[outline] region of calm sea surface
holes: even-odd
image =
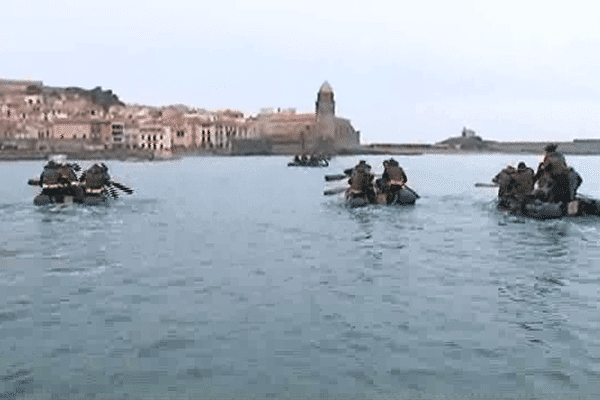
[[[504,166],[522,161],[536,168],[539,157],[511,155],[397,157],[409,177],[409,185],[422,196],[415,206],[403,208],[376,206],[348,210],[340,196],[323,196],[325,174],[336,174],[358,162],[358,157],[337,157],[327,169],[287,168],[288,157],[188,158],[170,162],[107,162],[113,179],[134,188],[136,194],[116,200],[106,207],[61,206],[37,207],[31,202],[39,189],[25,185],[28,179],[38,177],[45,162],[0,162],[0,398],[222,398],[345,398],[435,398],[473,393],[546,399],[549,394],[600,396],[600,217],[541,221],[506,216],[495,209],[495,189],[473,187],[475,182],[488,182]],[[579,191],[600,199],[600,157],[567,157],[585,180]],[[379,173],[385,157],[364,157]]]

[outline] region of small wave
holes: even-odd
[[[97,275],[103,273],[106,269],[106,265],[102,265],[94,268],[76,267],[53,267],[47,270],[46,275],[55,275],[84,276],[90,276]]]
[[[182,338],[171,338],[167,339],[162,339],[156,342],[149,347],[141,348],[138,353],[138,357],[143,358],[154,357],[158,357],[160,351],[166,351],[183,350],[187,348],[191,347],[195,344],[194,340]]]
[[[16,320],[22,319],[29,315],[29,310],[26,308],[20,307],[17,309],[10,309],[0,310],[0,326],[2,323],[9,322],[18,321]]]

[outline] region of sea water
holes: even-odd
[[[31,202],[40,189],[26,185],[28,179],[39,177],[44,161],[0,162],[0,398],[142,398],[458,398],[467,394],[543,399],[550,394],[592,396],[600,394],[600,314],[598,310],[600,274],[600,217],[540,221],[506,215],[495,208],[496,189],[474,187],[476,182],[488,182],[503,167],[523,161],[535,168],[541,158],[528,155],[427,155],[396,157],[408,175],[410,187],[421,195],[415,206],[346,208],[342,196],[323,196],[324,190],[340,183],[325,183],[324,174],[337,174],[355,164],[360,157],[334,157],[329,168],[287,168],[287,157],[203,157],[161,162],[107,162],[113,179],[136,190],[104,206],[60,205],[37,207]],[[584,179],[580,192],[600,199],[599,156],[566,158]],[[384,156],[363,156],[380,173]]]

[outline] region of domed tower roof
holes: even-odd
[[[328,82],[329,81],[325,81],[320,88],[319,92],[322,93],[333,93],[333,90],[331,86]]]

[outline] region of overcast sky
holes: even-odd
[[[463,126],[471,127],[484,138],[494,140],[571,140],[575,138],[600,138],[600,2],[504,1],[351,0],[249,1],[220,0],[216,1],[68,0],[9,0],[0,13],[0,78],[42,80],[46,85],[112,89],[124,102],[157,105],[180,103],[209,109],[234,108],[251,114],[263,107],[295,108],[299,111],[313,111],[317,90],[326,79],[334,88],[338,115],[350,119],[364,143],[434,143],[460,134]]]

